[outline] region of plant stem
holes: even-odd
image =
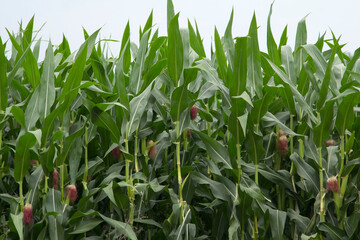
[[[188,143],[187,132],[189,130],[184,130],[183,133],[184,147],[184,151],[187,151],[188,147]]]
[[[322,160],[321,147],[318,148],[319,158],[319,162],[320,170],[319,174],[320,182],[320,220],[321,222],[325,221],[325,212],[324,205],[323,192],[324,194],[323,185],[323,173]]]
[[[87,189],[87,185],[88,169],[88,146],[87,148],[88,144],[88,128],[86,125],[85,130],[84,142],[85,159],[85,166],[83,178],[83,184],[85,189]]]
[[[180,211],[180,223],[182,223],[183,219],[183,205],[182,186],[182,178],[181,173],[180,154],[180,146],[179,129],[179,121],[175,122],[176,131],[176,135],[178,142],[175,142],[176,146],[177,172],[178,177],[179,193]]]
[[[241,166],[241,146],[238,142],[236,145],[237,152],[238,168],[238,183],[240,184],[241,177],[242,173]]]
[[[21,211],[23,211],[24,207],[23,192],[22,180],[18,182],[19,186],[20,203]]]
[[[134,155],[135,171],[138,172],[139,172],[138,161],[137,161],[138,145],[138,129],[136,129],[135,139],[134,146]]]
[[[2,154],[0,154],[0,179],[2,176],[2,169],[1,171],[2,165]],[[1,129],[0,131],[0,151],[2,148],[2,137],[3,133]]]
[[[341,161],[340,165],[341,164],[339,173],[339,177],[341,177],[344,166],[345,158],[345,146],[344,148],[345,144],[344,135],[343,133],[340,137],[340,145],[341,157]],[[339,185],[339,189],[340,187],[340,181],[338,183]]]
[[[64,201],[64,165],[63,163],[60,167],[60,171],[61,177],[60,175],[61,185],[60,184],[61,191],[61,199],[63,203]]]

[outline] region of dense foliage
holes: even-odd
[[[160,36],[153,27],[152,13],[140,31],[139,46],[130,41],[130,28],[128,23],[123,34],[119,56],[109,58],[106,41],[98,40],[98,31],[90,35],[84,30],[85,41],[77,51],[71,52],[66,37],[58,47],[49,42],[44,59],[39,61],[40,41],[34,33],[34,18],[16,34],[10,33],[7,41],[0,39],[0,230],[3,239],[359,239],[360,203],[359,181],[360,145],[360,49],[351,55],[343,52],[338,38],[325,39],[323,34],[314,45],[307,43],[305,18],[298,23],[294,49],[287,45],[287,27],[278,43],[274,39],[270,26],[271,8],[267,28],[267,53],[259,51],[256,19],[254,14],[247,37],[232,38],[233,13],[222,38],[215,27],[214,44],[207,58],[198,28],[189,22],[187,29],[179,29],[178,17],[170,0],[168,4],[168,36]]]

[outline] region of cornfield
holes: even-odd
[[[152,12],[139,32],[139,44],[130,41],[130,26],[128,22],[120,42],[121,48],[119,56],[109,56],[106,40],[98,39],[99,30],[91,34],[84,29],[84,42],[78,50],[71,51],[65,35],[60,45],[53,45],[49,40],[44,59],[39,58],[41,41],[34,30],[34,17],[17,33],[8,32],[9,39],[0,40],[0,239],[269,239],[360,239],[360,193],[359,189],[360,139],[360,48],[351,54],[341,51],[344,46],[333,32],[328,40],[321,34],[316,43],[308,43],[305,17],[297,25],[295,46],[287,46],[287,27],[278,42],[274,39],[271,28],[271,8],[268,16],[267,29],[267,53],[259,50],[258,27],[254,13],[247,36],[234,38],[232,34],[233,12],[222,38],[215,27],[210,55],[206,53],[198,27],[189,21],[187,29],[181,29],[172,1],[167,1],[167,36],[159,36],[158,30],[153,27]]]

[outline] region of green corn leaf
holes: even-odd
[[[318,110],[320,110],[323,105],[325,102],[328,94],[330,83],[331,76],[333,64],[337,50],[338,45],[337,42],[336,43],[333,49],[332,50],[331,56],[328,62],[325,73],[324,78],[323,78],[320,90],[319,98],[316,104]]]
[[[57,166],[61,166],[65,161],[69,153],[72,149],[74,147],[73,145],[77,138],[80,138],[84,133],[84,127],[82,127],[82,128],[65,138],[63,149],[63,151],[57,156],[56,160],[56,164]]]
[[[263,137],[250,130],[248,134],[248,137],[246,141],[246,147],[248,154],[249,160],[253,162],[254,162],[255,165],[258,165],[264,154],[265,153],[263,147]]]
[[[357,61],[360,57],[360,48],[359,48],[357,49],[356,49],[353,56],[348,64],[347,63],[346,69],[342,78],[341,83],[343,85],[344,85],[349,82],[350,73],[352,72],[355,65]]]
[[[12,222],[13,223],[18,234],[20,240],[22,240],[24,239],[23,228],[23,212],[21,212],[16,215],[12,213],[10,213],[10,215]]]
[[[129,224],[112,219],[105,216],[101,214],[99,214],[100,216],[105,222],[113,227],[122,234],[123,234],[132,240],[137,240],[136,234],[135,233]]]
[[[152,85],[149,85],[142,93],[135,97],[130,101],[130,110],[129,129],[129,133],[128,131],[129,136],[138,129],[140,122],[141,116],[142,116],[144,112],[149,98]]]
[[[4,110],[7,106],[8,105],[7,100],[8,102],[8,88],[7,69],[7,59],[5,55],[6,43],[4,45],[0,36],[0,112]]]
[[[215,51],[218,68],[217,70],[219,75],[219,78],[223,80],[226,86],[227,84],[228,86],[227,75],[227,65],[226,58],[221,40],[217,30],[215,26],[215,33],[214,37],[215,43]]]
[[[293,95],[301,107],[308,115],[312,121],[317,122],[317,119],[314,114],[312,109],[309,105],[305,100],[304,98],[296,88],[290,81],[288,77],[281,69],[268,59],[266,59],[268,63],[269,63],[271,67],[280,78],[282,80],[282,84],[285,85],[289,85]]]
[[[25,128],[25,116],[23,110],[19,107],[15,105],[14,104],[11,108],[11,113],[12,113],[14,117],[20,125],[24,128]]]
[[[175,15],[174,6],[172,0],[167,0],[167,27],[169,28],[171,20],[173,19]]]
[[[69,152],[69,173],[71,185],[76,183],[76,178],[77,174],[79,171],[79,165],[80,165],[83,147],[82,143],[83,141],[82,137],[77,137],[72,144],[71,148]]]
[[[120,55],[122,56],[123,60],[123,70],[126,74],[128,72],[131,64],[131,60],[130,43],[129,45],[130,39],[130,25],[129,21],[128,21],[123,33],[123,35],[121,45]]]
[[[148,38],[150,33],[150,29],[146,31],[141,39],[140,45],[137,54],[135,61],[135,63],[130,76],[130,88],[132,92],[136,95],[138,95],[141,89],[141,88],[143,81],[143,71],[145,63],[145,55],[147,51],[148,47]]]
[[[346,233],[342,230],[327,222],[320,222],[318,227],[320,231],[321,231],[325,232],[327,236],[331,239],[335,240],[339,240],[346,239]]]
[[[274,2],[273,2],[270,7],[270,9],[267,21],[267,47],[269,56],[272,62],[274,62],[278,67],[281,63],[277,45],[275,41],[272,33],[270,21],[272,13],[272,10]]]
[[[103,128],[109,131],[111,139],[114,143],[119,143],[120,137],[120,132],[115,122],[112,118],[110,114],[107,112],[103,112],[99,109],[96,107],[94,107],[92,111],[92,121],[95,125]]]
[[[320,79],[324,79],[325,74],[327,66],[326,60],[325,59],[323,55],[320,51],[315,45],[311,44],[306,44],[308,45],[303,45],[302,47],[312,59],[315,66],[316,72],[318,76]]]
[[[78,88],[80,85],[83,75],[87,56],[88,42],[86,41],[81,47],[76,58],[74,63],[67,77],[63,87],[62,93],[59,98],[59,102],[64,102],[66,97],[70,103],[71,102],[76,98],[78,92]]]
[[[234,63],[235,47],[234,40],[232,34],[232,28],[234,12],[234,10],[233,8],[227,25],[227,26],[225,31],[223,40],[224,42],[223,46],[224,50],[227,54],[227,58],[229,63],[232,70],[234,70]]]
[[[206,57],[205,52],[202,41],[200,35],[195,33],[194,29],[191,24],[189,20],[188,21],[189,39],[191,48],[199,55],[199,57],[205,58]],[[197,29],[197,24],[196,27]]]
[[[55,96],[54,73],[54,67],[55,69],[54,62],[54,53],[53,53],[51,41],[49,41],[48,47],[46,53],[45,60],[44,58],[43,70],[40,81],[40,93],[38,102],[39,106],[39,110],[40,120],[43,121],[50,113],[51,107],[53,104],[55,100]]]
[[[297,79],[295,71],[294,60],[290,46],[285,45],[287,46],[281,46],[281,60],[282,64],[285,68],[285,70],[288,76],[289,76],[289,79],[295,86],[297,82]]]
[[[41,146],[44,148],[45,147],[48,139],[52,133],[54,127],[54,123],[57,117],[62,114],[67,110],[68,102],[64,102],[64,103],[60,105],[46,117],[43,123],[42,128]]]
[[[315,144],[318,148],[321,147],[324,142],[329,136],[329,131],[333,121],[334,103],[334,101],[328,101],[325,105],[320,111],[320,119],[321,117],[320,123],[313,130],[314,134],[313,139]]]
[[[278,240],[282,240],[284,235],[284,231],[286,219],[286,212],[275,209],[273,209],[269,208],[270,224],[272,236],[272,238]]]
[[[297,153],[293,153],[290,157],[291,161],[295,164],[297,172],[302,178],[304,178],[309,188],[309,192],[314,196],[318,195],[319,189],[319,176],[317,173],[317,171],[308,164],[302,159],[301,159]]]
[[[290,208],[289,207],[287,211],[287,215],[290,219],[290,220],[295,222],[296,226],[299,230],[299,231],[303,233],[306,232],[306,229],[310,221],[310,219],[306,217],[302,216],[298,213],[292,209]]]
[[[27,131],[29,131],[33,129],[40,116],[39,112],[40,104],[39,106],[40,92],[40,87],[36,88],[31,97],[25,111],[25,127]]]
[[[266,85],[265,85],[263,89],[264,93],[261,98],[255,101],[254,103],[254,107],[251,112],[251,115],[254,122],[254,124],[259,124],[262,117],[267,113],[269,106],[273,100],[276,93],[278,89],[277,87],[270,87]]]
[[[259,98],[262,98],[262,91],[263,83],[261,67],[261,57],[260,53],[258,40],[257,25],[256,18],[254,13],[250,26],[248,36],[250,37],[248,43],[248,47],[247,70],[248,68],[247,75],[247,87],[252,96],[256,93]]]
[[[149,31],[148,37],[148,39],[151,34],[151,29],[153,25],[153,10],[152,10],[147,20],[147,22],[146,22],[143,30],[142,31],[140,27],[140,31],[139,38],[141,40],[146,32]]]
[[[246,90],[247,70],[247,49],[248,37],[240,37],[242,38],[237,38],[235,46],[234,68],[233,78],[229,85],[229,88],[230,96],[239,96],[242,92]]]
[[[198,69],[196,68],[186,68],[184,71],[184,84],[176,88],[173,92],[171,96],[171,103],[170,114],[174,122],[180,121],[179,120],[181,115],[184,110],[189,107],[192,101],[190,97],[190,93],[187,87],[190,82],[194,81],[197,75]]]
[[[223,146],[215,140],[210,137],[204,133],[193,130],[196,134],[198,134],[201,139],[204,143],[209,154],[212,160],[216,161],[215,162],[224,164],[224,167],[231,169],[232,169],[230,162],[230,159],[229,154],[225,147]]]
[[[93,229],[101,223],[103,222],[103,220],[97,219],[87,219],[82,221],[78,224],[74,226],[74,230],[68,234],[80,234],[85,233],[92,230]]]
[[[347,96],[345,96],[339,106],[336,118],[335,124],[336,128],[340,135],[344,135],[345,134],[345,130],[350,130],[352,124],[354,120],[355,115],[354,110],[354,106],[360,101],[360,97],[359,94],[355,93],[356,94],[351,94]]]
[[[22,181],[30,166],[30,154],[29,149],[35,145],[36,144],[36,140],[35,136],[31,133],[27,132],[19,138],[16,146],[16,150],[14,162],[14,177],[17,182],[18,182]]]
[[[50,172],[54,171],[53,162],[55,154],[55,147],[53,143],[51,142],[49,147],[44,151],[41,154],[40,159],[40,163],[44,172],[47,175],[45,176],[49,176]]]
[[[178,20],[179,14],[176,14],[171,20],[168,29],[168,69],[169,75],[176,87],[178,84],[178,82],[183,70],[184,54],[183,44],[179,28],[179,25]]]
[[[294,60],[296,73],[299,74],[306,59],[307,55],[305,51],[301,46],[308,44],[307,43],[307,34],[306,23],[305,21],[307,16],[303,17],[298,23],[297,27],[295,43],[295,46],[294,51],[295,49]]]

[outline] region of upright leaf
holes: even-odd
[[[40,116],[39,112],[40,104],[39,106],[40,92],[40,87],[37,87],[33,93],[26,108],[25,113],[25,126],[27,131],[29,131],[33,129]]]
[[[129,21],[128,21],[123,33],[122,42],[121,41],[120,57],[122,54],[123,61],[122,59],[123,65],[123,70],[126,74],[128,72],[131,64],[131,60],[130,43],[130,25]]]
[[[319,98],[316,105],[319,111],[325,102],[328,94],[331,76],[332,72],[332,68],[335,57],[335,55],[337,51],[337,41],[335,45],[332,49],[332,52],[326,68],[325,74],[323,79],[322,82],[320,90]]]
[[[263,142],[263,137],[256,133],[251,130],[250,129],[246,143],[246,147],[249,159],[256,165],[258,165],[265,152],[264,153]]]
[[[280,58],[276,42],[275,41],[272,33],[270,19],[271,21],[272,10],[274,2],[273,2],[270,7],[270,9],[267,21],[267,47],[269,56],[272,61],[278,66],[281,64]]]
[[[248,43],[248,47],[247,70],[248,68],[247,75],[247,87],[252,95],[256,94],[260,99],[262,96],[262,91],[263,83],[261,65],[261,57],[260,53],[258,40],[257,25],[255,13],[254,14],[250,26],[248,36],[250,37]]]
[[[295,69],[297,74],[299,74],[302,68],[302,66],[306,59],[306,54],[305,50],[300,46],[306,45],[307,41],[307,33],[306,24],[305,20],[307,16],[306,16],[300,20],[297,26],[297,30],[296,34],[295,45],[294,51],[295,51],[294,57]]]
[[[141,39],[140,45],[135,59],[135,63],[132,70],[130,77],[130,88],[135,95],[136,95],[140,92],[141,86],[143,82],[142,75],[144,67],[145,61],[145,55],[147,51],[148,45],[148,38],[150,31],[150,30],[146,31]]]
[[[171,20],[173,19],[175,15],[174,6],[172,0],[167,0],[167,27],[169,28]]]
[[[43,120],[47,117],[48,114],[50,114],[50,109],[53,104],[55,100],[55,96],[54,73],[54,67],[55,69],[54,56],[51,41],[49,41],[48,47],[46,53],[45,60],[44,58],[43,70],[40,81],[40,92],[38,104],[39,104],[39,111],[40,119]]]
[[[350,130],[351,126],[353,123],[355,116],[354,110],[354,106],[358,103],[360,99],[359,94],[351,94],[345,97],[344,97],[338,108],[338,110],[335,123],[336,128],[340,135],[344,135],[346,130]]]
[[[197,35],[194,30],[189,20],[188,21],[188,25],[189,35],[190,45],[193,50],[199,55],[199,57],[205,58],[206,57],[205,52],[200,35]]]
[[[235,47],[234,40],[232,34],[232,28],[234,12],[234,10],[233,8],[224,34],[224,51],[226,52],[228,61],[232,70],[234,70],[234,65],[233,61],[235,53]]]
[[[176,14],[171,20],[168,29],[168,66],[169,76],[176,86],[178,85],[178,81],[182,73],[183,69],[183,64],[184,58],[183,54],[184,54],[182,38],[180,33],[178,20],[179,14]]]
[[[2,40],[0,36],[0,112],[4,110],[7,106],[8,95],[8,91],[7,86],[8,88],[7,69],[7,60],[5,54],[6,43],[4,43],[3,45]]]
[[[187,88],[188,84],[194,80],[196,79],[198,69],[194,68],[188,68],[184,70],[184,80],[185,78],[184,84],[176,88],[173,92],[171,96],[171,107],[170,114],[174,122],[180,120],[180,117],[182,113],[185,109],[189,107],[189,105],[191,102],[190,93],[188,89]]]
[[[214,36],[215,44],[215,49],[216,59],[218,67],[217,71],[220,78],[224,81],[225,85],[228,85],[227,76],[227,63],[223,47],[220,37],[216,28],[215,26],[215,32]]]
[[[296,85],[297,79],[295,71],[294,62],[294,60],[290,46],[286,45],[281,47],[281,58],[282,66],[283,64],[291,82]]]
[[[334,101],[328,101],[325,105],[320,111],[320,118],[321,118],[320,122],[313,130],[314,133],[313,138],[315,144],[318,148],[322,146],[322,145],[326,140],[329,136],[329,131],[333,121]]]
[[[71,103],[76,97],[78,92],[78,88],[80,85],[83,75],[84,72],[87,55],[88,42],[86,41],[81,47],[73,65],[67,77],[62,90],[62,93],[59,98],[60,102],[64,102],[65,98],[67,98]]]
[[[135,97],[130,101],[130,112],[129,129],[129,133],[127,134],[131,135],[139,126],[141,117],[143,114],[145,110],[150,94],[150,92],[152,85],[149,85],[142,93]]]

